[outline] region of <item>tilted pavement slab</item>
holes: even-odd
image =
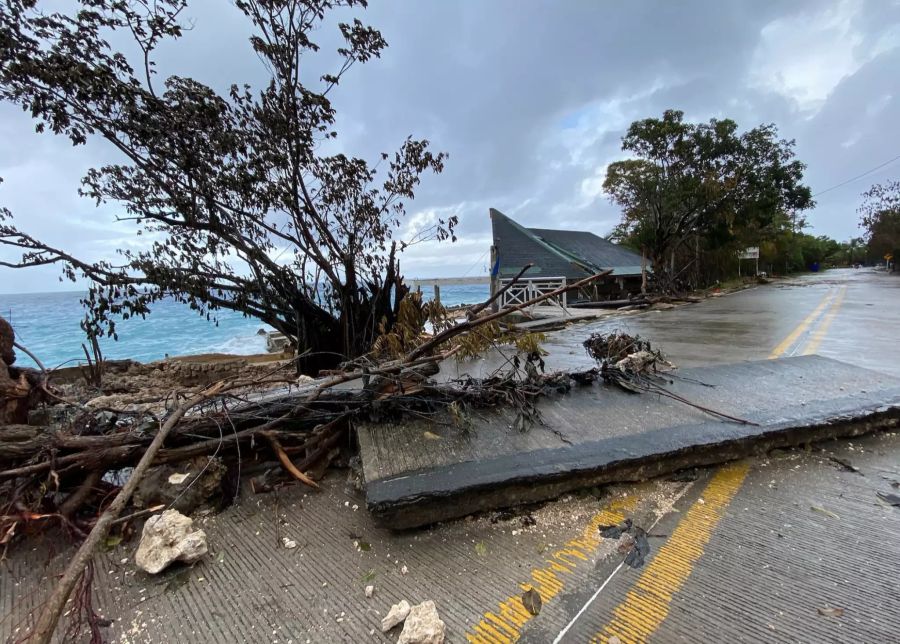
[[[751,422],[746,424],[716,418],[696,408],[658,394],[631,394],[611,385],[574,386],[569,393],[551,394],[538,403],[542,421],[523,431],[516,429],[516,409],[502,408],[471,410],[471,422],[460,427],[444,416],[410,422],[361,424],[357,429],[365,481],[367,506],[379,524],[392,529],[406,529],[486,510],[549,499],[571,490],[613,482],[641,480],[689,467],[719,463],[767,450],[894,427],[900,423],[900,379],[820,356],[812,355],[680,370],[670,375],[665,389],[697,404]]]

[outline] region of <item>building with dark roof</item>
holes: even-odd
[[[490,212],[493,236],[492,257],[492,284],[515,277],[524,265],[530,263],[534,265],[524,277],[531,279],[564,279],[568,282],[574,282],[596,273],[611,269],[613,273],[610,279],[579,295],[580,299],[603,299],[626,296],[640,290],[642,259],[640,255],[589,232],[524,227],[499,211],[492,208]]]

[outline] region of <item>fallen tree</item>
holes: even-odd
[[[394,151],[370,160],[332,151],[339,132],[331,96],[352,68],[379,58],[387,44],[379,31],[356,19],[366,0],[239,0],[224,7],[244,21],[249,38],[245,53],[268,74],[258,86],[226,83],[221,93],[200,77],[165,76],[166,67],[155,62],[158,47],[179,49],[187,0],[140,2],[85,0],[66,4],[10,0],[0,4],[0,100],[20,107],[34,119],[35,130],[68,138],[75,146],[105,143],[118,154],[112,163],[91,169],[82,180],[82,194],[97,202],[119,205],[117,221],[124,229],[153,242],[123,246],[119,261],[95,261],[39,238],[13,222],[13,213],[0,206],[0,245],[22,253],[18,259],[0,258],[0,267],[59,266],[65,279],[90,281],[84,326],[89,333],[114,336],[117,317],[144,316],[164,297],[184,302],[206,317],[225,309],[258,319],[288,336],[304,356],[296,365],[308,375],[369,352],[382,320],[391,326],[405,292],[398,259],[406,246],[429,239],[453,239],[456,216],[432,221],[432,225],[411,226],[403,238],[406,209],[424,175],[441,172],[447,155],[410,136]],[[335,52],[322,51],[332,29],[340,43]]]
[[[522,431],[541,421],[537,401],[543,396],[603,381],[634,391],[668,393],[655,375],[659,366],[671,366],[646,342],[626,335],[592,336],[585,345],[599,366],[576,372],[545,373],[539,350],[516,354],[506,367],[488,377],[438,381],[430,377],[439,371],[440,362],[463,353],[464,348],[494,342],[497,319],[608,275],[608,271],[495,313],[484,313],[485,305],[476,306],[465,319],[405,348],[401,355],[387,359],[360,359],[319,380],[305,379],[282,392],[261,391],[259,387],[283,380],[284,365],[254,381],[236,379],[219,382],[174,405],[163,419],[138,415],[108,431],[93,435],[78,435],[65,428],[42,432],[27,426],[9,426],[0,430],[0,490],[8,500],[0,517],[0,544],[9,545],[22,528],[59,524],[84,539],[29,634],[32,641],[50,642],[65,604],[73,590],[81,595],[73,620],[85,610],[93,641],[100,641],[97,620],[84,596],[89,597],[93,552],[113,529],[124,533],[132,522],[166,506],[160,505],[121,517],[144,477],[157,467],[201,457],[226,459],[244,466],[246,472],[277,469],[283,477],[317,488],[311,469],[330,460],[355,420],[448,413],[464,424],[470,408],[508,406],[518,410],[517,426]],[[110,481],[107,475],[134,467],[120,486]],[[699,407],[720,417],[745,422]],[[271,489],[271,477],[260,488]]]
[[[314,485],[307,471],[332,457],[335,447],[344,442],[353,419],[428,413],[454,405],[488,405],[521,402],[539,394],[545,383],[531,364],[540,360],[530,337],[520,346],[530,350],[524,367],[476,382],[472,380],[438,383],[428,378],[439,370],[439,362],[498,342],[522,340],[514,333],[500,331],[495,322],[505,315],[537,304],[566,290],[575,289],[608,275],[608,270],[521,304],[491,314],[476,306],[476,314],[426,337],[396,326],[382,336],[394,340],[383,345],[395,348],[394,355],[368,356],[343,364],[343,368],[316,380],[288,378],[294,365],[286,363],[252,380],[231,379],[217,393],[194,405],[191,413],[167,430],[167,437],[153,457],[152,464],[158,466],[212,456],[237,461],[244,472],[277,468],[286,476]],[[115,421],[97,429],[90,423],[71,422],[68,426],[45,428],[11,424],[0,430],[0,491],[7,500],[0,513],[0,544],[9,544],[25,524],[58,522],[77,535],[86,533],[94,523],[103,498],[116,488],[106,475],[136,465],[158,437],[168,415],[161,418],[139,412],[119,412]],[[425,319],[421,309],[411,322],[421,326]],[[73,417],[98,413],[79,407]],[[271,385],[282,385],[282,390],[273,392]],[[415,308],[416,297],[407,305]]]

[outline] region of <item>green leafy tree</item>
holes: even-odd
[[[301,363],[310,372],[369,351],[379,330],[393,325],[404,289],[397,254],[411,241],[394,238],[423,172],[441,172],[446,155],[430,151],[427,141],[408,138],[394,154],[383,154],[377,164],[341,153],[327,154],[327,142],[337,137],[334,108],[328,96],[352,66],[377,58],[387,45],[380,32],[356,20],[335,25],[345,43],[337,50],[334,71],[309,79],[310,61],[320,49],[313,37],[331,23],[325,18],[336,8],[366,7],[365,0],[235,0],[234,5],[247,18],[252,32],[248,54],[260,58],[269,76],[259,87],[234,85],[222,95],[197,79],[174,76],[158,79],[153,57],[161,43],[177,41],[182,34],[179,18],[187,0],[81,0],[68,12],[47,13],[60,5],[29,0],[5,0],[0,8],[0,97],[33,115],[37,130],[68,137],[75,146],[105,140],[120,154],[121,162],[90,170],[83,180],[82,194],[100,203],[109,202],[122,206],[118,219],[132,222],[136,233],[151,241],[139,250],[120,249],[121,262],[89,262],[46,244],[13,225],[10,212],[0,210],[0,243],[22,250],[21,260],[2,265],[24,267],[57,264],[68,279],[87,278],[92,285],[86,299],[94,332],[115,334],[113,316],[145,315],[159,298],[174,297],[208,316],[218,309],[231,309],[259,319],[295,339],[300,350],[312,350]],[[452,238],[454,217],[420,233],[417,237]]]
[[[889,254],[893,255],[894,266],[897,266],[897,259],[900,254],[900,181],[892,180],[880,184],[876,184],[863,194],[863,201],[858,210],[860,215],[860,226],[864,231],[869,250],[874,257],[880,259]]]
[[[868,252],[868,248],[863,237],[854,237],[844,244],[846,250],[847,258],[846,263],[849,265],[866,262]]]
[[[675,289],[678,269],[675,265],[675,255],[683,245],[700,236],[713,241],[718,248],[739,241],[738,230],[751,227],[764,228],[782,213],[801,211],[814,205],[809,188],[802,184],[804,164],[794,158],[794,142],[778,138],[777,128],[769,123],[740,134],[734,121],[726,119],[697,124],[685,122],[681,111],[667,110],[661,118],[650,118],[633,122],[622,140],[622,149],[633,157],[609,165],[603,187],[611,200],[622,208],[622,220],[615,233],[616,238],[629,240],[649,257],[660,289]]]

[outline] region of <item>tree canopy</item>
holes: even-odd
[[[336,25],[345,43],[337,50],[334,70],[309,79],[310,61],[320,50],[314,39],[316,32],[335,23],[327,18],[334,8],[365,8],[365,0],[236,0],[234,4],[253,26],[248,55],[258,55],[269,75],[262,87],[232,85],[223,95],[193,77],[158,78],[153,54],[163,41],[178,41],[183,29],[178,20],[187,0],[80,0],[73,12],[44,13],[33,0],[7,0],[0,9],[0,98],[20,106],[34,118],[37,131],[68,137],[75,146],[102,139],[113,145],[123,161],[90,170],[84,178],[81,193],[97,202],[121,205],[119,220],[130,221],[147,242],[138,250],[120,249],[121,261],[90,262],[40,241],[14,225],[11,212],[0,210],[0,243],[22,249],[21,260],[3,265],[21,267],[58,264],[68,279],[87,278],[92,283],[87,298],[95,333],[115,333],[112,315],[145,315],[154,301],[169,295],[209,315],[217,309],[231,309],[259,319],[295,339],[300,349],[316,349],[303,362],[308,371],[368,352],[381,328],[391,328],[404,290],[397,255],[410,240],[395,239],[408,204],[424,172],[440,173],[447,155],[431,151],[428,141],[407,138],[395,153],[381,155],[376,164],[335,150],[335,110],[328,96],[352,66],[379,57],[386,44],[380,32],[357,19]],[[453,217],[419,233],[417,239],[453,237]],[[109,42],[123,42],[122,33],[134,42],[118,51]]]
[[[610,163],[603,186],[611,200],[622,208],[622,221],[613,235],[646,253],[652,263],[655,276],[662,288],[673,289],[684,266],[675,267],[675,255],[689,245],[692,253],[701,240],[717,248],[729,247],[730,252],[759,240],[762,230],[781,224],[795,225],[797,213],[814,205],[809,188],[802,184],[804,164],[795,158],[793,141],[778,138],[777,128],[769,123],[740,134],[737,124],[729,119],[713,119],[706,123],[686,123],[682,111],[667,110],[661,118],[649,118],[633,122],[622,140],[622,150],[631,154],[631,158]]]
[[[888,254],[893,255],[895,267],[900,251],[900,181],[892,180],[883,183],[874,185],[862,195],[863,200],[859,209],[861,227],[865,231],[867,244],[872,252],[879,260]]]

